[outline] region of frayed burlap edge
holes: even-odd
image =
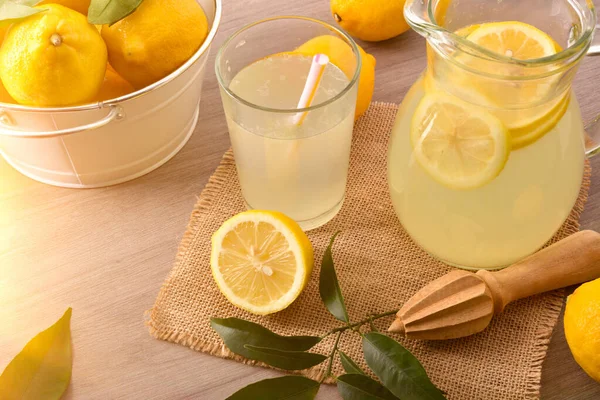
[[[564,288],[551,293],[546,310],[546,314],[541,316],[541,323],[536,334],[533,352],[533,358],[527,374],[525,393],[525,399],[530,400],[535,400],[540,398],[541,381],[543,362],[547,353],[552,335],[564,303],[565,293]],[[591,167],[589,161],[586,160],[580,192],[578,197],[565,226],[569,234],[573,234],[580,230],[580,219],[587,201],[591,182]]]
[[[547,353],[551,337],[564,303],[564,290],[557,290],[551,294],[546,310],[546,314],[541,316],[541,324],[536,335],[533,352],[533,359],[527,374],[525,396],[526,400],[534,400],[540,397],[542,367]],[[190,216],[190,220],[177,252],[175,264],[182,262],[189,247],[198,231],[198,227],[202,222],[202,216],[208,212],[214,197],[227,177],[227,171],[231,166],[235,166],[232,149],[228,149],[223,156],[219,165],[201,193]],[[201,339],[188,332],[165,331],[155,324],[155,305],[153,308],[145,312],[145,322],[149,330],[150,335],[157,339],[185,346],[197,351],[251,365],[274,369],[264,363],[248,359],[233,353],[223,344],[204,343]],[[591,168],[588,161],[586,161],[580,193],[571,213],[566,227],[570,234],[576,233],[580,227],[579,221],[588,197],[589,188],[591,183]],[[302,371],[283,371],[292,374],[301,374],[311,379],[321,380],[325,373],[323,366],[319,365]],[[160,290],[154,305],[161,303],[162,298],[168,293],[171,279],[170,273]],[[323,381],[330,384],[336,383],[334,379],[328,378]],[[393,103],[378,103],[385,106]]]

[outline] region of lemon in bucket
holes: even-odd
[[[88,23],[85,16],[61,5],[48,4],[35,7],[43,11],[18,21],[12,25],[6,34],[0,52],[0,75],[7,91],[18,103],[35,106],[66,106],[83,103],[92,99],[98,91],[104,78],[107,58],[106,46],[95,27]]]
[[[128,16],[111,25],[103,25],[101,34],[107,45],[110,63],[118,73],[137,89],[147,86],[163,78],[181,66],[197,51],[204,41],[208,33],[208,22],[202,7],[194,0],[144,0],[140,6]]]
[[[104,101],[120,97],[132,92],[135,90],[131,84],[118,74],[110,64],[107,64],[105,76],[99,91],[93,101]]]
[[[38,4],[40,5],[51,4],[58,4],[71,9],[80,13],[87,16],[89,5],[90,7],[91,0],[44,0]]]

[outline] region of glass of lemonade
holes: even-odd
[[[570,87],[579,63],[592,43],[596,16],[592,3],[584,0],[503,0],[407,0],[404,16],[413,28],[427,38],[427,69],[406,95],[397,115],[390,145],[388,164],[388,178],[393,205],[403,227],[420,246],[435,257],[449,264],[468,269],[495,269],[507,266],[535,252],[551,238],[566,220],[578,197],[583,175],[585,158],[584,131],[578,103]]]
[[[306,230],[321,226],[333,218],[341,209],[345,194],[360,66],[360,56],[356,45],[348,35],[332,26],[310,18],[285,16],[267,19],[249,25],[236,32],[225,41],[216,56],[216,70],[243,197],[248,208],[280,211],[294,219]],[[310,49],[334,55],[326,65],[310,106],[302,108],[298,107],[313,58]],[[343,59],[343,65],[339,67],[330,62],[335,59]]]

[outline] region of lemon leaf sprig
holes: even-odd
[[[143,0],[92,0],[88,12],[88,22],[97,25],[103,25],[105,24],[112,25],[134,12],[141,4]]]
[[[8,25],[16,21],[46,10],[34,7],[42,0],[0,0],[0,27]]]
[[[433,384],[419,360],[399,343],[391,338],[376,331],[373,324],[374,320],[395,315],[398,309],[371,315],[359,322],[351,322],[346,307],[335,269],[332,248],[337,232],[331,239],[322,259],[319,287],[322,301],[329,312],[344,323],[320,336],[282,336],[257,323],[237,318],[211,318],[210,325],[233,353],[284,370],[301,370],[321,364],[322,378],[318,381],[303,377],[287,376],[255,382],[234,393],[227,400],[263,399],[280,400],[288,399],[305,400],[314,400],[320,386],[327,378],[334,379],[343,400],[446,400],[444,393]],[[353,360],[338,348],[341,336],[348,331],[357,334],[362,338],[364,359],[370,370],[366,372]],[[335,336],[332,350],[326,355],[307,351],[329,336]],[[337,377],[333,374],[332,369],[337,354],[346,373]],[[371,331],[364,333],[360,330],[369,325]]]

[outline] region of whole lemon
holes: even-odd
[[[66,7],[76,11],[82,14],[87,16],[89,7],[92,0],[44,0],[37,5],[54,4],[58,4]]]
[[[340,25],[344,29],[351,35],[365,41],[380,41],[392,38],[401,34],[409,29],[409,27],[404,18],[403,12],[405,0],[331,0],[331,11],[334,18]]]
[[[16,103],[14,100],[7,91],[1,81],[0,82],[0,102],[5,103]],[[0,46],[3,41],[6,33],[10,25],[2,25],[4,26],[0,26]]]
[[[594,281],[586,283],[577,288],[574,293],[567,298],[564,319],[564,326],[567,342],[576,361],[588,375],[600,383],[600,278]]]
[[[3,103],[8,103],[15,104],[16,102],[14,100],[7,91],[3,84],[0,81],[0,102]]]
[[[49,4],[37,7],[45,9],[45,11],[26,18],[13,24],[6,34],[0,53],[0,74],[2,81],[8,92],[18,103],[36,106],[66,106],[81,103],[92,99],[99,89],[104,77],[107,59],[107,52],[105,44],[95,27],[87,22],[86,17],[79,13],[60,5]]]
[[[137,89],[147,86],[165,77],[185,63],[198,49],[204,41],[208,33],[208,22],[203,10],[195,0],[144,0],[136,11],[111,26],[103,25],[101,34],[107,45],[110,63],[118,73],[128,81]]]
[[[331,35],[322,35],[314,38],[301,45],[295,51],[306,55],[325,54],[329,57],[331,63],[335,65],[343,71],[350,80],[355,71],[356,60],[351,47],[345,41],[338,37]],[[369,107],[373,95],[375,82],[375,69],[376,61],[374,57],[364,51],[361,47],[357,45],[362,58],[362,65],[359,78],[357,100],[355,115],[355,119],[358,119]]]
[[[117,98],[133,92],[135,90],[131,84],[122,77],[107,63],[106,73],[103,82],[99,91],[95,97],[93,102],[104,101]]]
[[[0,25],[0,45],[2,44],[7,31],[10,26],[10,24]]]

